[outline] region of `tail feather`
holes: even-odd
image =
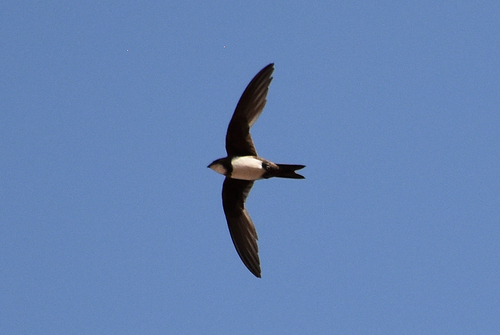
[[[285,178],[300,179],[305,179],[305,177],[295,172],[297,170],[299,170],[305,167],[305,165],[282,164],[281,164],[276,164],[279,168],[279,169],[276,174],[275,177]]]

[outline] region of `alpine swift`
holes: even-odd
[[[302,175],[295,173],[306,165],[276,164],[258,156],[249,131],[262,112],[267,101],[268,88],[273,78],[274,64],[272,63],[262,69],[247,86],[238,103],[228,126],[226,137],[226,145],[227,157],[218,159],[211,163],[208,167],[226,177],[223,184],[222,193],[222,201],[224,211],[232,240],[238,254],[245,265],[255,277],[261,277],[260,261],[258,254],[257,233],[254,225],[245,207],[245,201],[255,180],[266,179],[273,177],[304,179]]]

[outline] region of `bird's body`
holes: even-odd
[[[265,172],[265,170],[263,167],[264,161],[254,156],[243,156],[241,157],[235,157],[231,160],[231,164],[233,169],[230,177],[235,179],[248,180],[256,180],[261,179]]]
[[[236,156],[232,157],[227,157],[214,161],[209,167],[215,171],[233,179],[248,180],[254,181],[261,179],[267,179],[273,177],[289,178],[298,179],[303,179],[304,177],[294,172],[296,170],[303,168],[303,165],[299,165],[277,164],[257,156]]]
[[[304,168],[304,165],[276,164],[257,155],[249,130],[260,115],[267,101],[268,87],[272,80],[272,73],[274,69],[274,64],[269,64],[254,77],[245,90],[238,103],[232,118],[229,124],[226,136],[226,145],[227,157],[216,160],[207,166],[215,171],[226,176],[222,192],[223,206],[232,240],[239,255],[246,267],[257,277],[261,277],[260,261],[258,255],[257,234],[253,223],[244,205],[249,192],[255,180],[264,179],[275,177],[299,179],[305,178],[294,171]]]

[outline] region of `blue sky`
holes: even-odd
[[[165,1],[81,2],[6,1],[0,5],[0,333],[11,334],[500,334],[500,61],[500,4],[496,1],[466,2],[332,2],[323,5],[309,2],[175,2]],[[256,182],[246,204],[259,233],[262,279],[254,278],[242,264],[232,244],[223,214],[220,195],[223,177],[206,168],[211,161],[225,155],[224,134],[239,97],[255,73],[272,61],[276,68],[264,112],[251,131],[259,155],[279,163],[305,164],[305,180],[276,179]]]

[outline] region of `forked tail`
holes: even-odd
[[[295,172],[297,170],[299,170],[305,167],[305,165],[301,165],[283,164],[276,164],[279,168],[280,169],[276,172],[275,177],[285,178],[300,179],[305,179],[305,177]]]

